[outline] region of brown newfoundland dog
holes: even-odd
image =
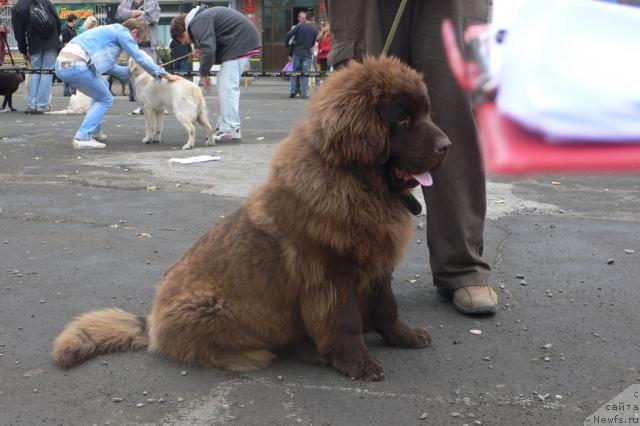
[[[246,371],[267,366],[277,351],[290,350],[305,358],[331,365],[351,378],[383,379],[383,364],[368,352],[363,339],[363,329],[378,331],[388,345],[407,348],[423,348],[431,342],[426,330],[411,327],[400,321],[391,287],[391,272],[402,258],[412,235],[410,187],[430,184],[430,172],[441,164],[451,143],[430,118],[427,90],[421,75],[394,58],[366,58],[362,64],[354,62],[330,77],[310,103],[310,114],[279,144],[267,182],[248,197],[243,206],[208,232],[168,271],[158,287],[151,313],[145,319],[115,308],[85,313],[71,322],[54,342],[53,357],[59,367],[70,368],[97,354],[146,348],[190,365]]]

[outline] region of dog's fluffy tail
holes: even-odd
[[[45,112],[45,114],[64,115],[77,114],[81,114],[81,112],[69,109],[63,109],[65,110],[49,111]]]
[[[52,354],[54,361],[59,367],[66,369],[76,366],[93,357],[105,353],[145,349],[148,345],[148,336],[146,324],[146,318],[137,316],[120,309],[114,308],[90,312],[80,315],[67,325],[63,331],[54,341]]]

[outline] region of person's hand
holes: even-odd
[[[26,53],[22,55],[24,60],[28,62],[29,60],[30,62],[30,55],[27,53]]]
[[[179,76],[167,73],[161,75],[162,78],[170,82],[176,81],[182,78]]]
[[[138,18],[144,15],[144,11],[140,10],[131,10],[132,17],[134,18]]]
[[[200,56],[200,49],[194,49],[192,53],[193,57],[195,58],[199,58]]]
[[[203,90],[205,93],[209,93],[210,92],[211,84],[210,77],[208,76],[201,76],[200,79],[200,84],[203,88]]]

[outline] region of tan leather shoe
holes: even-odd
[[[497,295],[491,287],[487,286],[468,286],[459,289],[453,292],[453,301],[455,309],[465,314],[480,315],[495,314],[497,310]]]

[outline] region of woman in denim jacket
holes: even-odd
[[[156,79],[164,78],[170,82],[181,78],[170,74],[162,68],[156,65],[149,57],[139,50],[138,43],[147,38],[147,24],[135,19],[130,19],[121,24],[114,24],[94,28],[75,37],[59,54],[55,67],[56,75],[62,80],[92,98],[93,102],[74,138],[72,144],[75,149],[95,149],[104,148],[106,136],[101,130],[101,120],[111,106],[113,98],[107,84],[100,76],[104,74],[110,74],[121,80],[129,80],[128,68],[117,64],[119,55],[123,50]]]

